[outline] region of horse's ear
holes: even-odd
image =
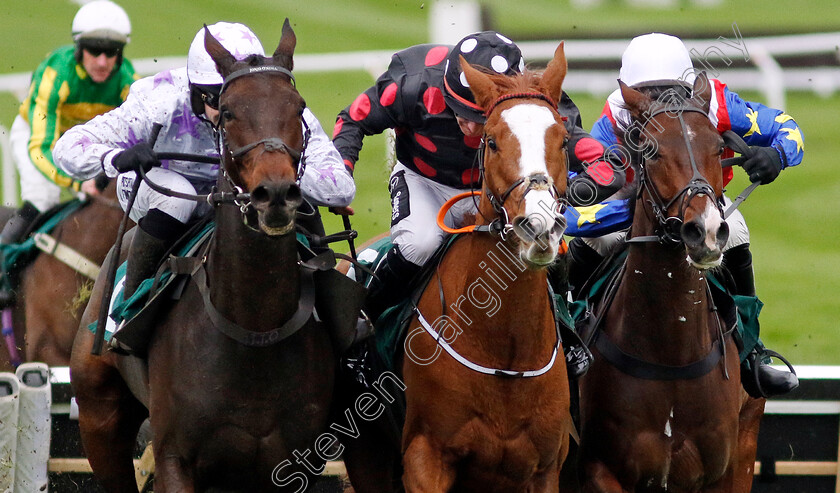
[[[626,107],[634,118],[638,120],[642,118],[645,111],[650,107],[651,101],[650,97],[628,86],[622,81],[619,79],[618,81],[623,99]]]
[[[542,76],[540,85],[548,94],[553,100],[559,102],[562,95],[562,84],[566,75],[568,66],[564,51],[564,42],[561,42],[555,50],[554,57],[547,67]]]
[[[471,66],[462,55],[459,55],[461,68],[478,105],[485,109],[489,108],[498,96],[496,86],[489,75]]]
[[[231,72],[230,68],[237,61],[234,57],[210,32],[205,23],[204,28],[204,43],[206,51],[209,54],[216,64],[217,69],[222,78],[226,78]]]
[[[692,91],[692,99],[700,104],[705,113],[708,113],[710,109],[711,91],[710,83],[705,71],[701,71],[696,77],[694,83]]]
[[[286,18],[282,28],[282,36],[277,48],[274,53],[272,58],[275,64],[277,64],[291,70],[293,69],[293,56],[296,44],[296,36],[291,26],[288,18]]]

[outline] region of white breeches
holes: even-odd
[[[144,181],[140,186],[130,214],[131,219],[136,222],[147,214],[150,209],[157,209],[169,215],[183,223],[187,222],[196,210],[198,203],[190,200],[166,196],[150,188]],[[189,194],[197,194],[196,187],[186,178],[178,173],[159,167],[154,167],[146,173],[147,177],[156,184],[177,192]],[[118,198],[121,205],[125,210],[136,176],[134,172],[129,172],[118,175]],[[203,193],[211,184],[199,187]]]
[[[22,201],[29,201],[41,211],[46,211],[60,202],[61,187],[42,174],[32,162],[29,156],[29,142],[31,133],[28,123],[18,114],[13,123],[10,133],[10,142],[13,156],[20,180],[20,193]]]
[[[423,265],[432,255],[447,235],[435,222],[439,210],[448,199],[465,191],[437,183],[397,163],[392,171],[389,183],[389,188],[391,192],[392,208],[391,236],[392,242],[400,247],[400,251],[406,259],[417,265]],[[464,214],[475,214],[477,210],[474,199],[464,199],[455,204],[449,211],[445,219],[446,226],[457,228],[465,225]]]

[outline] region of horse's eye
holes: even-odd
[[[564,139],[562,145],[561,144],[561,149],[565,149],[568,147],[569,139],[568,134]]]
[[[230,110],[223,108],[221,112],[221,118],[226,121],[229,121],[235,118],[233,114]]]
[[[725,147],[724,145],[720,145],[718,149],[717,154],[719,156],[723,154],[725,149]]]
[[[494,151],[497,150],[497,145],[494,139],[492,138],[487,138],[486,140],[486,144],[490,149]]]

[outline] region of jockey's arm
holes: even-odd
[[[745,101],[736,93],[728,89],[722,82],[712,79],[713,86],[716,93],[723,93],[726,108],[719,107],[716,115],[710,115],[720,132],[730,129],[742,137],[749,146],[772,147],[776,149],[782,158],[783,168],[797,165],[801,163],[804,155],[804,143],[802,131],[794,119],[781,110],[771,108],[757,102]]]
[[[136,82],[132,87],[128,97],[122,105],[81,125],[77,125],[66,132],[56,143],[54,154],[58,166],[67,174],[78,180],[86,180],[94,178],[104,170],[111,179],[119,174],[110,162],[115,155],[137,143],[147,141],[152,132],[154,118],[149,109],[155,107],[153,102],[148,99],[147,91],[136,90],[137,86],[149,83],[148,78]]]
[[[62,90],[63,81],[57,77],[53,79],[43,78],[44,73],[40,71],[34,75],[30,92],[30,97],[22,102],[20,113],[29,126],[28,157],[33,166],[43,175],[60,186],[80,191],[81,181],[73,178],[57,166],[54,160],[54,148],[60,116],[60,109],[67,98],[67,92]]]
[[[355,99],[353,103],[341,111],[337,118],[333,134],[333,141],[347,169],[352,173],[359,156],[365,136],[380,134],[390,128],[395,128],[403,124],[405,113],[402,84],[405,74],[405,68],[398,54],[394,55],[388,70],[379,77],[374,85],[366,90]]]
[[[305,151],[306,165],[301,181],[301,186],[304,196],[317,206],[334,207],[345,207],[351,203],[355,195],[355,184],[352,176],[345,166],[339,153],[312,112],[308,108],[303,111],[303,118],[310,131],[309,140]]]

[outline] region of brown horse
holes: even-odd
[[[302,199],[296,180],[305,139],[301,115],[305,104],[292,83],[292,59],[296,38],[287,18],[279,45],[271,58],[253,56],[239,62],[206,30],[205,45],[226,82],[221,94],[219,127],[224,149],[218,186],[227,198],[215,208],[216,229],[207,251],[177,304],[159,314],[146,361],[113,353],[90,355],[94,335],[84,326],[95,318],[99,302],[89,304],[75,342],[71,364],[73,387],[79,404],[82,441],[94,473],[108,491],[135,491],[131,452],[138,427],[146,414],[150,414],[156,471],[156,491],[276,491],[279,485],[295,491],[322,461],[310,452],[332,456],[334,449],[318,436],[326,427],[334,380],[334,353],[327,329],[311,315],[312,279],[299,267],[294,225],[295,212]],[[102,294],[102,275],[94,291],[94,301]]]
[[[624,268],[594,318],[601,331],[596,333],[594,347],[595,362],[580,382],[581,402],[581,441],[578,467],[585,492],[748,492],[751,487],[758,429],[765,401],[749,398],[740,384],[738,350],[732,335],[734,325],[722,316],[703,273],[720,265],[728,230],[720,206],[722,194],[721,154],[725,143],[708,118],[710,90],[705,73],[696,77],[691,98],[669,95],[655,99],[620,83],[622,94],[633,120],[625,139],[637,153],[639,189]]]
[[[557,491],[560,467],[567,453],[571,423],[567,377],[544,268],[555,259],[565,224],[557,204],[566,186],[565,129],[556,107],[567,65],[561,45],[542,77],[530,71],[516,78],[482,73],[462,61],[462,67],[478,103],[488,113],[481,166],[483,187],[473,234],[461,236],[446,253],[417,305],[405,344],[406,351],[401,364],[407,409],[402,438],[403,486],[409,492],[479,491],[484,492]],[[380,437],[362,422],[358,432],[363,444],[376,444],[375,448],[348,443],[344,457],[353,486],[357,492],[387,492],[398,488],[391,474],[400,466],[390,453],[388,439]]]
[[[21,271],[13,319],[18,347],[25,348],[21,356],[24,361],[40,361],[52,366],[67,366],[69,362],[73,341],[94,280],[52,255],[41,253]],[[99,196],[88,197],[89,203],[75,211],[59,222],[50,234],[55,241],[75,251],[97,267],[101,265],[116,237],[122,211],[117,201],[115,183],[113,179]],[[8,356],[4,350],[2,361],[7,362]]]

